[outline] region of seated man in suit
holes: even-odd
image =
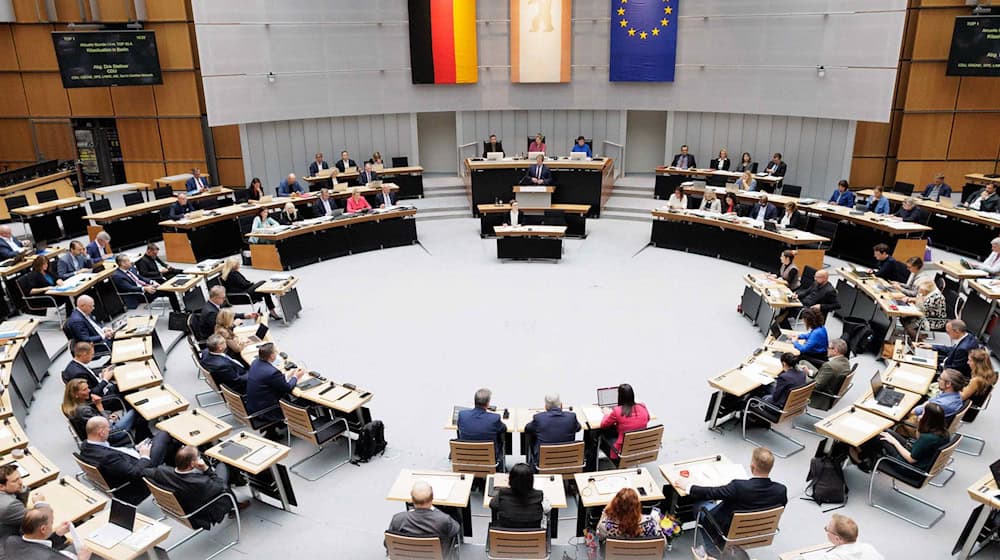
[[[226,352],[227,344],[225,339],[221,335],[213,334],[206,340],[206,348],[201,352],[200,360],[203,367],[211,374],[217,386],[224,386],[241,395],[247,394],[247,380],[248,374],[246,368],[238,361],[229,356]]]
[[[492,394],[489,389],[483,388],[476,391],[474,398],[474,408],[460,411],[457,419],[458,441],[469,442],[487,441],[494,442],[497,459],[499,463],[498,470],[502,472],[504,468],[504,458],[503,443],[507,428],[503,422],[500,415],[489,411],[490,402]]]
[[[774,456],[768,448],[758,447],[753,450],[750,467],[751,476],[750,480],[735,480],[723,486],[715,487],[707,487],[690,484],[690,479],[681,477],[675,484],[680,488],[686,490],[692,499],[708,501],[719,500],[715,503],[701,503],[710,521],[702,523],[704,527],[718,530],[707,529],[707,542],[714,542],[721,546],[721,535],[727,535],[735,513],[764,510],[787,505],[787,490],[785,486],[768,478],[774,463]]]
[[[835,399],[829,395],[837,395],[842,387],[844,380],[852,368],[848,356],[848,347],[846,342],[840,338],[829,340],[827,352],[829,359],[816,371],[813,377],[816,385],[809,401],[810,406],[819,410],[830,410]]]
[[[390,208],[396,205],[396,194],[391,191],[391,187],[389,183],[382,182],[381,191],[376,194],[376,203],[379,208]]]
[[[378,180],[377,173],[373,169],[373,165],[369,162],[365,162],[364,166],[364,170],[359,174],[358,181],[360,185],[366,185],[372,181]]]
[[[23,519],[16,534],[5,537],[0,542],[0,558],[11,560],[65,560],[69,558],[75,560],[90,560],[93,552],[82,543],[77,546],[75,554],[62,549],[66,546],[65,534],[70,532],[69,522],[64,522],[58,527],[54,527],[54,511],[49,505],[36,503],[31,509],[24,512]]]
[[[13,237],[11,229],[9,225],[0,225],[0,260],[6,260],[12,258],[25,249],[17,239]]]
[[[173,220],[180,220],[187,214],[195,210],[194,204],[188,201],[188,197],[186,193],[180,193],[177,195],[177,199],[168,209],[168,219]]]
[[[905,222],[921,222],[927,217],[924,211],[916,205],[916,200],[912,197],[906,197],[903,201],[900,207],[894,215]]]
[[[484,149],[482,157],[484,158],[488,156],[486,155],[491,152],[503,152],[502,143],[497,140],[497,136],[495,134],[491,134],[487,142],[484,142]]]
[[[107,232],[101,231],[96,235],[95,239],[86,246],[86,252],[92,263],[97,263],[109,259],[114,255],[110,245],[111,237]]]
[[[156,281],[161,283],[181,272],[181,270],[170,266],[162,259],[158,256],[160,249],[158,245],[154,243],[148,243],[145,254],[135,263],[138,270],[142,276]]]
[[[455,545],[460,533],[461,527],[457,521],[447,514],[433,507],[433,489],[427,481],[417,480],[411,490],[411,501],[413,505],[413,509],[395,514],[392,519],[388,528],[388,532],[411,537],[438,536],[441,541],[441,548],[444,558],[453,558],[451,552]]]
[[[67,319],[65,329],[72,339],[78,342],[104,343],[109,346],[113,343],[114,331],[109,327],[103,327],[92,315],[96,303],[91,296],[85,294],[78,297],[76,301],[76,307]]]
[[[250,414],[259,414],[261,420],[267,422],[281,422],[284,417],[278,403],[281,398],[290,397],[291,392],[306,372],[301,367],[290,371],[279,370],[275,365],[278,356],[274,343],[265,343],[258,348],[258,356],[251,364],[248,372],[246,398],[247,409]],[[268,439],[279,440],[282,434],[273,426],[265,434]]]
[[[114,495],[117,499],[137,506],[150,494],[141,477],[151,474],[149,470],[162,464],[172,445],[172,440],[167,432],[159,432],[149,441],[138,444],[135,448],[111,446],[108,442],[110,427],[108,420],[102,416],[94,416],[86,424],[87,440],[81,445],[80,456],[83,461],[97,467],[110,487],[115,488],[126,485]]]
[[[761,222],[778,219],[778,210],[773,204],[769,203],[767,195],[762,193],[758,199],[758,202],[753,205],[749,216],[757,222]]]
[[[581,428],[575,412],[562,411],[562,403],[558,394],[550,394],[545,396],[545,411],[535,414],[532,419],[525,427],[525,433],[533,435],[534,442],[531,448],[532,453],[528,458],[529,465],[536,466],[539,458],[540,445],[568,443],[575,441],[576,434]]]
[[[108,366],[96,371],[91,366],[94,355],[94,349],[91,343],[78,340],[72,348],[73,357],[67,364],[61,375],[63,382],[68,383],[74,379],[81,379],[85,380],[92,394],[107,400],[103,407],[109,410],[120,410],[123,405],[122,397],[114,381],[114,365]]]
[[[856,200],[855,194],[849,190],[849,184],[847,180],[840,180],[836,189],[833,193],[828,201],[829,203],[849,208],[854,208]]]
[[[309,176],[315,176],[322,170],[329,169],[329,165],[328,162],[324,161],[324,157],[322,153],[319,152],[315,154],[315,161],[310,164],[309,169]]]
[[[323,187],[320,192],[319,196],[314,204],[314,212],[316,216],[334,216],[338,210],[338,206],[335,200],[330,197],[329,189]]]
[[[876,268],[871,271],[876,276],[891,282],[906,282],[910,274],[905,265],[892,257],[888,245],[884,243],[878,243],[873,248],[874,257],[878,263]]]
[[[197,320],[193,322],[196,337],[200,340],[205,340],[214,333],[218,312],[226,302],[226,288],[220,285],[216,285],[209,288],[209,295],[208,299],[198,314]],[[260,315],[255,312],[245,314],[240,312],[235,314],[235,319],[257,319]]]
[[[185,184],[187,194],[198,194],[209,188],[209,185],[207,179],[201,176],[200,168],[194,168],[192,171],[192,177],[187,180]]]
[[[33,507],[27,508],[27,501],[29,494],[29,489],[24,483],[17,465],[13,462],[0,466],[0,553],[4,551],[3,544],[8,537],[20,537],[23,523],[29,512],[40,509],[51,509],[46,502],[43,494],[35,492]],[[55,534],[42,540],[49,540],[52,546],[57,549],[63,548],[67,543],[63,535],[69,530],[66,526]]]
[[[989,183],[984,188],[977,191],[969,198],[965,204],[969,209],[986,212],[997,212],[1000,207],[1000,196],[996,192],[997,187],[995,183]]]
[[[795,291],[804,308],[812,308],[826,314],[840,308],[837,290],[829,281],[829,272],[824,269],[815,271],[814,282],[806,288],[801,287]],[[788,321],[789,309],[777,314],[775,321],[783,328],[787,329],[791,328]]]
[[[787,164],[782,161],[782,154],[777,152],[773,154],[772,159],[765,168],[765,172],[769,175],[777,177],[785,177],[787,170]]]
[[[78,273],[90,271],[92,264],[88,256],[87,257],[84,245],[80,241],[74,240],[69,243],[69,250],[58,257],[56,265],[58,278],[64,280]]]
[[[952,189],[948,184],[944,182],[945,176],[943,173],[938,173],[931,184],[930,182],[925,188],[922,194],[923,198],[935,201],[939,201],[941,197],[950,198],[952,194]]]
[[[689,147],[686,145],[682,145],[679,153],[674,156],[670,166],[682,169],[697,168],[696,160],[693,155],[689,154]]]
[[[224,520],[233,507],[229,499],[215,499],[225,493],[233,494],[230,488],[230,475],[227,464],[219,461],[214,468],[208,466],[200,456],[197,447],[187,445],[180,448],[175,455],[174,468],[164,464],[149,470],[147,476],[156,486],[173,493],[184,512],[189,515],[212,501],[212,504],[191,517],[190,521],[194,528],[208,530],[211,526]],[[250,502],[245,502],[239,506],[248,506]]]
[[[337,161],[335,165],[339,173],[343,173],[350,168],[357,168],[357,164],[354,160],[350,159],[348,152],[345,150],[341,152],[341,159]]]
[[[536,158],[536,164],[529,166],[527,174],[531,184],[536,185],[549,185],[552,179],[551,170],[544,163],[544,156],[539,154]]]
[[[953,343],[951,346],[946,345],[932,344],[921,342],[916,345],[925,348],[930,348],[939,353],[939,369],[955,369],[967,377],[971,377],[971,368],[968,361],[970,351],[980,347],[979,341],[968,330],[966,323],[960,319],[954,319],[947,322],[945,326],[945,332]]]
[[[276,190],[277,196],[282,197],[286,197],[290,196],[294,193],[303,194],[308,191],[301,184],[297,182],[297,178],[294,173],[290,173],[286,178],[280,182]]]
[[[167,297],[174,312],[180,312],[180,306],[176,293],[158,290],[159,283],[142,276],[133,266],[130,257],[121,252],[116,258],[116,262],[119,268],[112,273],[112,280],[124,303],[130,309],[134,309],[142,302],[149,303],[160,297]]]

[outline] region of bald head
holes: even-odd
[[[107,419],[102,416],[94,416],[87,421],[86,428],[87,439],[94,441],[107,441],[109,429],[109,423]]]
[[[826,270],[817,270],[814,275],[814,280],[820,285],[825,284],[829,279],[829,272]]]
[[[433,490],[428,482],[421,480],[417,480],[414,484],[411,490],[411,499],[415,508],[420,508],[425,509],[431,507],[433,500]]]
[[[52,534],[52,510],[48,508],[33,508],[26,511],[21,526],[21,531],[24,537],[37,540],[46,540]]]
[[[182,471],[190,470],[195,464],[199,457],[197,448],[189,445],[185,445],[176,452],[175,459],[175,468]]]
[[[10,238],[12,235],[11,228],[7,225],[0,225],[0,237],[6,238]]]

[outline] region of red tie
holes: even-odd
[[[133,274],[130,270],[126,272],[133,280],[137,285],[141,287],[146,285],[146,283],[142,281],[134,274]]]

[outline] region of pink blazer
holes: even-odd
[[[370,209],[371,207],[367,200],[363,196],[359,198],[357,203],[354,202],[353,196],[347,199],[347,212],[350,213],[355,212],[366,209]]]
[[[529,152],[546,152],[546,146],[544,142],[540,144],[534,141],[533,140],[529,147]]]
[[[626,417],[622,415],[622,410],[620,406],[615,406],[611,412],[601,421],[601,428],[617,427],[618,433],[617,439],[611,452],[611,457],[616,459],[623,443],[624,433],[629,431],[646,428],[650,418],[648,411],[644,405],[645,404],[637,403],[632,407],[632,414]]]

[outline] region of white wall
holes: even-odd
[[[905,13],[906,0],[693,0],[681,4],[676,81],[672,83],[610,83],[608,79],[608,0],[578,0],[574,2],[573,74],[571,84],[510,84],[509,79],[508,1],[478,1],[479,84],[458,86],[416,86],[411,84],[406,3],[398,0],[192,0],[209,121],[213,125],[363,114],[444,111],[517,110],[665,110],[806,116],[853,120],[888,121]],[[826,65],[826,78],[818,78],[815,67]],[[278,79],[271,85],[265,77],[273,71]]]
[[[427,172],[434,172],[454,174],[458,166],[458,157],[456,147],[456,118],[454,112],[434,112],[416,114],[416,120],[418,129],[419,149],[420,156],[419,162]]]
[[[650,174],[655,167],[670,162],[663,157],[665,150],[665,132],[668,113],[660,111],[627,111],[626,155],[625,171],[631,173]]]

